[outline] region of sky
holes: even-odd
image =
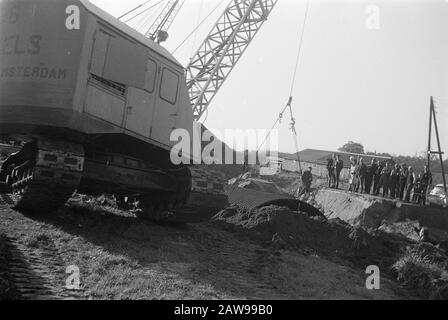
[[[385,152],[396,155],[419,155],[427,149],[430,95],[435,99],[442,147],[448,154],[448,40],[448,1],[444,0],[350,0],[311,0],[293,94],[293,110],[295,115],[300,149],[310,148],[336,150],[350,140],[362,143],[367,151]],[[206,125],[212,130],[222,132],[226,129],[266,129],[271,128],[289,97],[306,5],[306,0],[279,0],[270,16],[209,107]],[[222,0],[187,0],[169,32],[170,37],[163,45],[172,52],[196,26]],[[185,67],[229,2],[225,0],[222,5],[174,55]],[[145,0],[90,0],[96,5],[115,16],[119,16]],[[294,141],[286,118],[279,127],[279,150],[285,152],[295,152]]]

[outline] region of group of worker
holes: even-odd
[[[424,167],[423,172],[416,176],[412,167],[405,164],[394,164],[389,161],[380,162],[373,158],[370,163],[366,165],[363,158],[355,159],[355,157],[350,157],[350,168],[349,191],[356,192],[378,196],[379,195],[417,204],[426,205],[426,195],[429,187],[432,183],[432,175],[427,166]]]

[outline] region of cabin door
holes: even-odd
[[[146,68],[146,76],[144,90],[131,87],[128,88],[126,109],[125,122],[124,126],[128,130],[143,136],[149,138],[151,134],[151,126],[153,122],[153,116],[155,107],[157,71],[157,63],[151,59],[149,59]]]
[[[167,66],[162,65],[160,72],[160,80],[159,91],[157,95],[151,132],[151,138],[166,145],[174,146],[174,143],[170,142],[170,136],[175,127],[175,121],[177,116],[179,100],[179,87],[181,76],[175,71]]]

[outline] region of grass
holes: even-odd
[[[350,300],[354,299],[367,300],[400,299],[397,289],[387,280],[383,280],[384,285],[381,290],[368,290],[365,286],[365,275],[362,270],[358,270],[351,267],[341,265],[320,257],[295,255],[285,250],[282,255],[284,262],[280,267],[280,278],[275,281],[282,287],[291,290],[297,290],[300,294],[302,299],[338,299]]]
[[[448,299],[448,260],[444,252],[429,244],[422,243],[408,248],[398,261],[393,265],[393,269],[397,274],[398,278],[404,285],[412,290],[415,294],[424,299]]]
[[[8,262],[10,258],[8,240],[4,234],[0,233],[0,300],[10,300],[14,298],[15,294],[13,291],[13,287],[9,280],[7,276]]]

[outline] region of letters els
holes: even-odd
[[[5,36],[1,41],[0,49],[1,55],[34,55],[40,53],[41,49],[41,42],[43,38],[41,35],[32,35],[28,37],[24,37],[19,35],[11,35],[9,36]]]

